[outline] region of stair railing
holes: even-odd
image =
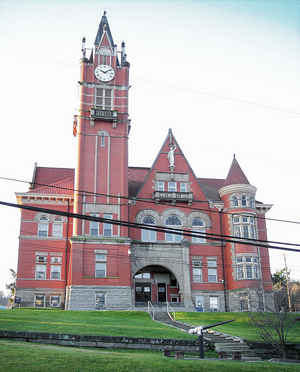
[[[175,321],[176,319],[175,320],[176,316],[176,313],[174,309],[173,309],[169,303],[170,302],[166,302],[167,306],[167,310],[168,316],[169,316],[171,320]]]
[[[152,301],[148,301],[148,312],[152,319],[154,320],[155,318],[155,309],[151,302]]]

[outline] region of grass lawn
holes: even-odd
[[[196,337],[175,329],[153,321],[151,319],[147,313],[139,311],[74,311],[52,310],[16,309],[12,310],[0,310],[0,329],[5,330],[46,332],[80,334],[97,335],[157,338],[196,339]]]
[[[183,312],[179,313],[179,311],[176,315],[176,320],[193,325],[206,325],[233,319],[235,320],[234,322],[220,326],[215,327],[214,330],[226,333],[231,335],[238,336],[244,339],[255,341],[261,341],[256,332],[255,328],[249,324],[248,318],[248,314],[246,312],[238,313],[217,313]],[[300,343],[300,321],[298,321],[293,328],[289,330],[288,342],[295,343]],[[295,317],[299,317],[299,314],[289,314]]]
[[[299,371],[299,365],[264,362],[257,362],[251,363],[227,361],[205,360],[179,360],[164,357],[161,352],[113,350],[99,349],[88,349],[35,344],[5,340],[0,340],[0,370],[14,372],[49,372],[62,370],[65,372],[140,372],[140,371],[147,372],[153,371],[158,372],[222,372],[226,371],[231,372],[254,372],[263,370],[266,372],[294,372]]]

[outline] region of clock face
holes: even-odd
[[[115,77],[115,73],[114,69],[110,66],[106,65],[98,65],[95,69],[94,73],[96,78],[101,81],[106,82],[110,81]]]

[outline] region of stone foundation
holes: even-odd
[[[71,286],[67,288],[67,295],[66,308],[69,310],[117,310],[126,309],[128,310],[133,308],[131,293],[131,287],[113,286]],[[99,295],[103,295],[104,299],[104,302],[96,306],[96,297]]]

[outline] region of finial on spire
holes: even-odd
[[[103,15],[104,16],[106,16],[107,13],[105,9]]]
[[[235,160],[235,154],[234,152],[233,157]]]

